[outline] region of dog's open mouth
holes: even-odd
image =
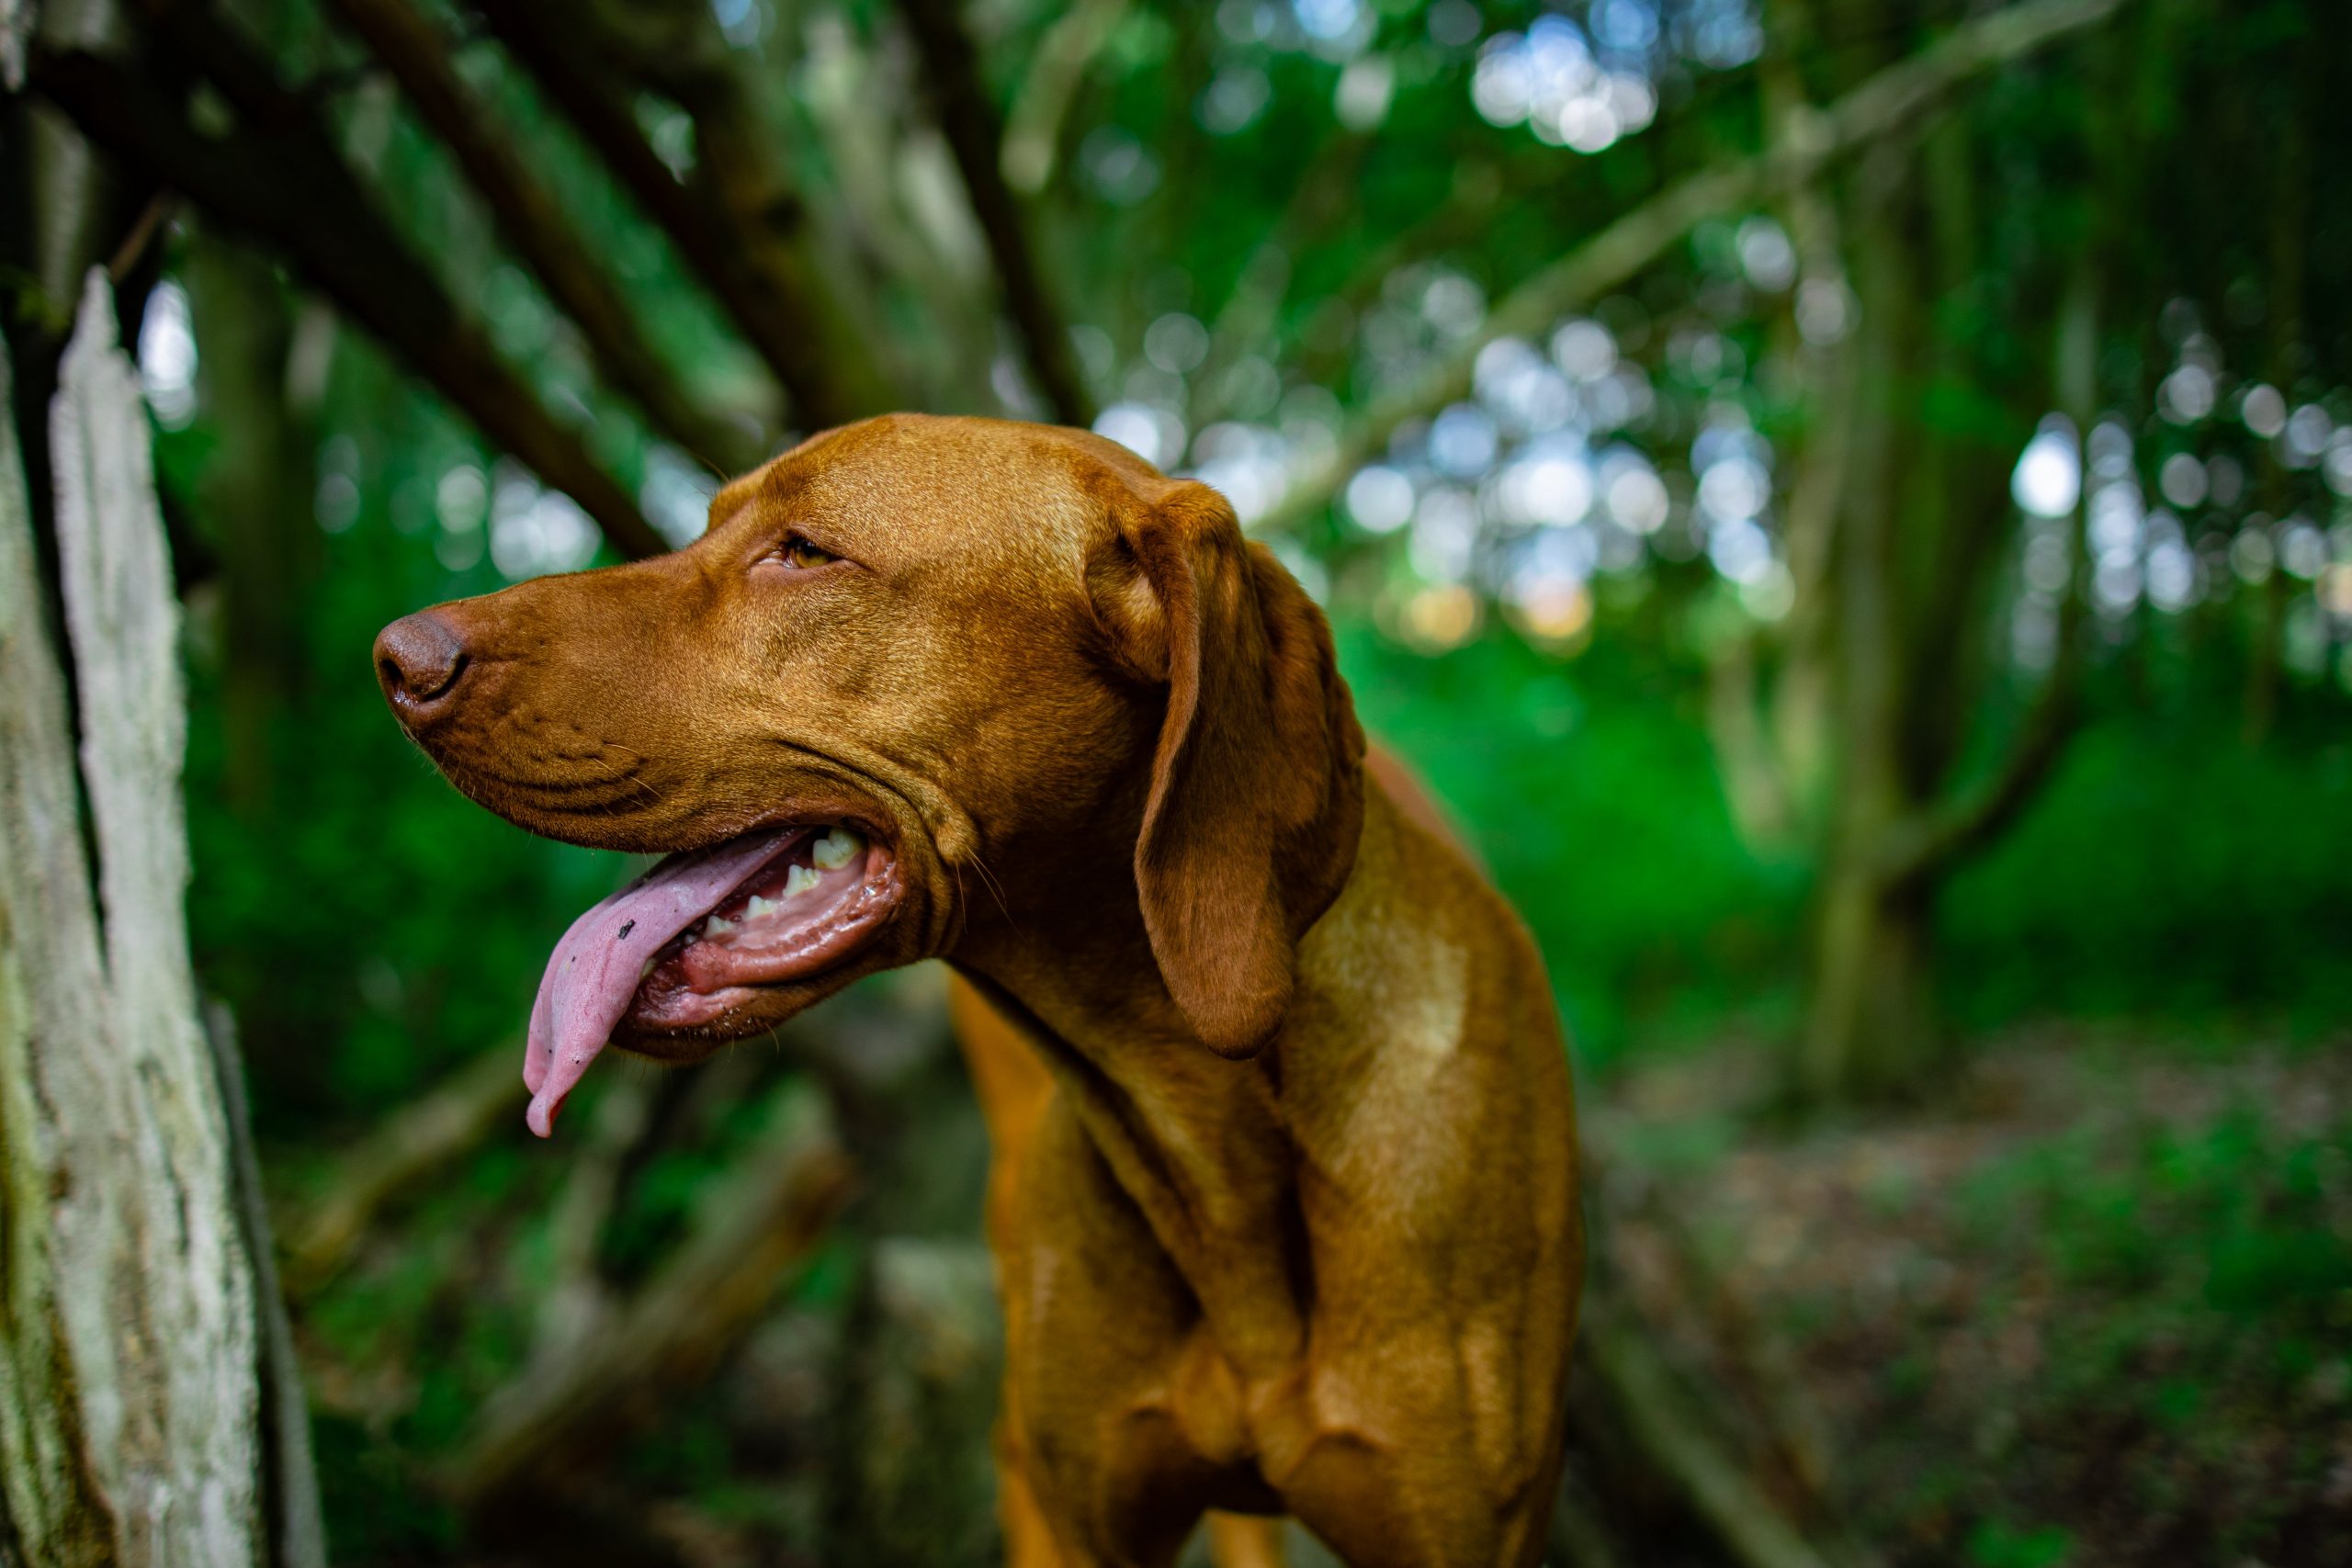
[[[524,1077],[533,1096],[526,1121],[537,1136],[548,1137],[562,1102],[617,1028],[626,1024],[631,1033],[707,1032],[766,988],[809,978],[846,958],[880,927],[899,900],[896,863],[888,850],[848,825],[800,825],[761,830],[705,850],[667,857],[634,883],[582,915],[557,945],[542,979],[531,1017]]]

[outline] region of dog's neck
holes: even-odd
[[[1254,1059],[1227,1061],[1202,1045],[1159,979],[1150,943],[1126,878],[1075,877],[1063,886],[1098,891],[1092,902],[1053,899],[1050,912],[993,919],[967,931],[956,962],[980,980],[1008,1019],[1028,1034],[1090,1140],[1198,1296],[1220,1348],[1245,1380],[1280,1376],[1303,1348],[1306,1330],[1306,1225],[1296,1184],[1300,1143],[1282,1084],[1321,1044],[1315,1032],[1288,1027]],[[1373,846],[1395,831],[1388,803],[1368,785],[1358,878],[1391,858]]]

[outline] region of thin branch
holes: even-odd
[[[96,52],[33,46],[29,83],[95,142],[173,188],[198,207],[277,249],[315,286],[469,416],[488,436],[580,504],[624,556],[657,555],[668,547],[619,484],[594,461],[578,434],[557,424],[526,383],[499,357],[477,324],[466,318],[391,225],[357,194],[360,187],[314,111],[278,85],[268,67],[211,17],[193,7],[173,7],[159,19],[175,50],[210,80],[237,112],[237,126],[220,136],[205,136],[180,113],[180,106],[136,73]]]
[[[1706,715],[1708,732],[1734,822],[1743,840],[1752,846],[1773,846],[1787,840],[1797,826],[1797,812],[1789,784],[1771,746],[1759,714],[1757,672],[1758,635],[1751,630],[1725,633],[1707,659]]]
[[[531,172],[511,133],[493,120],[452,67],[445,43],[430,22],[405,0],[329,0],[330,7],[389,71],[424,122],[447,146],[509,247],[526,261],[555,303],[578,325],[605,378],[639,405],[660,432],[715,468],[732,473],[755,465],[763,446],[751,433],[710,413],[689,396],[645,335],[621,292],[596,260],[597,249],[574,229],[557,197]]]
[[[1080,0],[1046,28],[1008,113],[999,161],[1006,183],[1026,197],[1041,195],[1052,179],[1067,116],[1088,71],[1125,16],[1131,0]]]
[[[798,205],[767,154],[768,135],[753,122],[726,68],[670,70],[662,85],[696,122],[698,175],[692,186],[679,180],[661,160],[638,125],[629,98],[600,63],[593,6],[579,5],[555,9],[529,0],[470,0],[512,57],[528,72],[615,177],[661,229],[784,386],[803,425],[824,426],[886,411],[894,400],[870,353],[840,326],[841,312],[790,242]],[[708,21],[707,7],[696,17],[677,13],[677,23]]]
[[[378,1215],[400,1198],[447,1169],[484,1140],[502,1118],[517,1114],[523,1099],[516,1045],[506,1043],[486,1053],[427,1095],[400,1109],[339,1161],[335,1174],[319,1198],[280,1227],[286,1237],[284,1275],[288,1292],[298,1300],[316,1292],[339,1273]]]
[[[1224,374],[1247,353],[1259,351],[1272,334],[1288,290],[1296,256],[1310,253],[1341,216],[1355,209],[1358,171],[1373,141],[1362,132],[1338,129],[1328,135],[1305,164],[1283,209],[1250,253],[1210,328],[1210,346],[1196,383],[1200,389],[1192,423],[1202,429],[1222,417],[1226,405]]]
[[[2080,593],[2075,593],[2061,615],[2060,650],[2031,708],[2023,719],[2002,767],[1978,789],[1939,810],[1909,830],[1894,835],[1883,855],[1889,881],[1930,879],[1998,837],[2008,827],[2046,780],[2073,735],[2079,715]]]
[[[957,0],[900,0],[921,58],[940,123],[953,152],[997,271],[1008,311],[1023,337],[1031,369],[1057,422],[1072,425],[1090,425],[1095,411],[1076,361],[1068,326],[1050,299],[1023,225],[1023,213],[1001,166],[1003,125],[981,82],[975,49],[958,14]]]
[[[582,1353],[509,1387],[492,1402],[447,1479],[459,1500],[479,1507],[526,1480],[554,1457],[594,1440],[619,1422],[634,1401],[655,1389],[674,1393],[706,1378],[765,1310],[780,1277],[807,1259],[850,1194],[852,1168],[826,1120],[819,1095],[789,1094],[763,1145],[747,1163],[740,1179],[708,1199],[694,1230],[674,1256]]]
[[[624,1193],[626,1172],[654,1125],[655,1078],[638,1072],[611,1086],[600,1101],[581,1146],[572,1152],[563,1186],[548,1223],[548,1247],[550,1257],[548,1283],[537,1292],[537,1336],[531,1355],[534,1369],[567,1360],[605,1321],[615,1303],[600,1265],[599,1251],[609,1222]]]
[[[1834,1558],[1810,1540],[1745,1472],[1713,1434],[1663,1360],[1637,1330],[1620,1321],[1597,1294],[1589,1292],[1579,1346],[1645,1459],[1674,1483],[1742,1568],[1834,1568]]]
[[[1331,456],[1296,481],[1285,498],[1252,530],[1261,534],[1284,532],[1327,506],[1351,474],[1383,450],[1399,427],[1470,395],[1477,353],[1499,338],[1532,334],[1629,282],[1705,220],[1753,205],[1817,175],[1824,168],[1894,133],[1975,78],[2109,18],[2127,0],[2025,0],[2002,11],[1962,26],[1932,46],[1864,81],[1824,112],[1781,128],[1764,151],[1686,177],[1646,201],[1521,285],[1497,306],[1479,333],[1397,392],[1378,400],[1343,433]]]
[[[1785,547],[1796,595],[1781,637],[1792,662],[1818,661],[1830,619],[1831,568],[1838,508],[1845,491],[1856,367],[1853,333],[1839,332],[1830,343],[1795,346],[1793,362],[1816,414],[1801,450],[1784,515]],[[1793,131],[1820,111],[1807,93],[1797,62],[1815,26],[1811,6],[1792,3],[1774,9],[1766,52],[1759,62],[1758,85],[1769,120],[1778,133]],[[1817,180],[1794,182],[1784,194],[1783,211],[1804,283],[1831,289],[1843,298],[1851,298],[1841,254],[1840,220],[1834,203]],[[1783,753],[1783,764],[1792,779],[1809,773],[1801,760]],[[1792,310],[1776,323],[1781,334],[1799,336]]]
[[[987,394],[1001,337],[995,276],[977,227],[965,224],[969,213],[946,210],[920,194],[934,187],[928,176],[908,178],[910,169],[953,157],[931,126],[914,127],[904,111],[900,62],[876,58],[864,31],[844,16],[829,12],[808,17],[802,30],[798,98],[829,172],[829,201],[815,213],[826,220],[834,252],[854,254],[872,290],[922,303],[931,332],[893,333],[885,346],[899,378],[921,389],[927,402],[944,410],[973,403]]]
[[[158,190],[150,198],[130,228],[112,253],[107,264],[107,277],[119,288],[131,275],[148,257],[151,245],[171,214],[175,202],[170,191]]]
[[[1892,830],[1880,852],[1888,883],[1931,881],[2005,831],[2046,780],[2065,749],[2078,720],[2087,595],[2072,564],[2058,608],[2054,660],[2000,763],[1979,787],[1946,803],[1928,807]],[[2099,280],[2097,250],[2086,248],[2077,258],[2076,273],[2061,310],[2055,337],[2056,387],[2059,406],[2086,433],[2097,404]],[[2088,558],[2088,495],[2077,497],[2069,562]]]

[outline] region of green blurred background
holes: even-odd
[[[1575,1044],[1601,1254],[1556,1562],[1767,1562],[1674,1456],[1695,1442],[1823,1562],[2319,1564],[2352,1561],[2352,12],[2324,0],[871,0],[88,2],[43,13],[28,95],[8,100],[3,269],[28,439],[83,265],[111,264],[146,384],[190,630],[192,931],[202,985],[236,1020],[278,1214],[338,1561],[930,1564],[994,1560],[986,1446],[995,1345],[977,1198],[985,1150],[930,972],[890,977],[694,1072],[605,1066],[552,1147],[522,1130],[515,1043],[546,951],[628,868],[623,858],[535,841],[458,797],[382,711],[368,654],[377,627],[418,606],[697,532],[715,479],[821,424],[893,406],[1080,422],[1221,488],[1328,607],[1363,716],[1447,802],[1541,941]],[[699,1297],[746,1213],[805,1225],[722,1322]],[[855,1170],[846,1196],[809,1196],[810,1136]]]

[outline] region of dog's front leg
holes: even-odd
[[[1014,1568],[1162,1568],[1173,1562],[1207,1507],[1231,1482],[1230,1467],[1201,1451],[1196,1377],[1186,1373],[1186,1350],[1197,1329],[1199,1310],[1154,1235],[1064,1106],[1049,1106],[1024,1158],[998,1236],[1007,1328],[1006,1400],[999,1447],[1006,1485],[1001,1506]]]

